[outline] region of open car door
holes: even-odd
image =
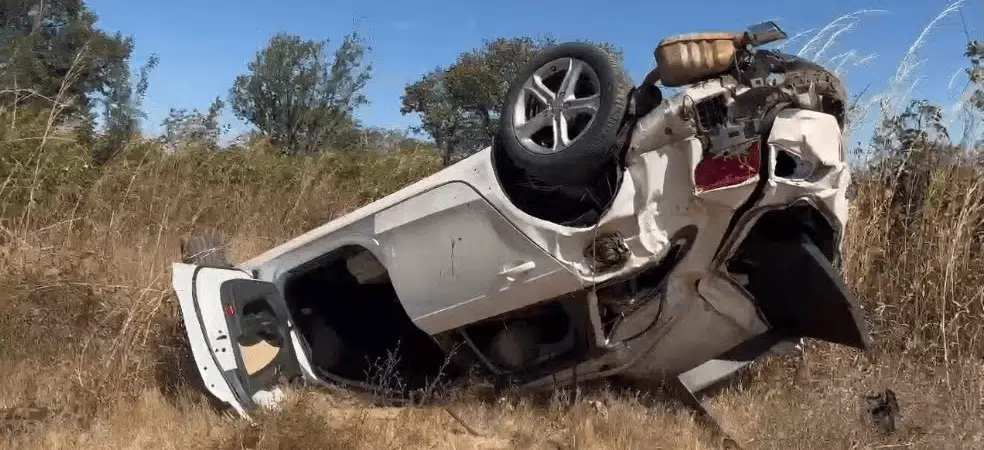
[[[272,406],[283,396],[277,385],[301,374],[294,344],[289,331],[289,314],[279,291],[273,283],[255,280],[246,272],[232,268],[219,268],[178,263],[173,265],[173,287],[178,297],[190,346],[205,388],[217,399],[229,405],[244,417],[248,417],[247,411],[256,406]]]

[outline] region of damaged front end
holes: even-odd
[[[846,284],[840,271],[835,265],[838,259],[837,242],[839,233],[812,203],[804,201],[781,209],[773,209],[762,213],[726,264],[726,275],[744,289],[770,327],[769,335],[776,340],[790,340],[802,338],[812,338],[864,350],[869,348],[871,340],[857,300]]]
[[[761,153],[746,159],[749,167],[756,169],[748,181],[701,189],[695,171],[696,203],[705,206],[730,203],[734,208],[731,221],[717,238],[702,240],[704,252],[693,253],[667,281],[664,335],[652,337],[652,349],[640,339],[635,348],[645,348],[646,357],[626,373],[633,379],[644,379],[660,373],[675,374],[688,392],[698,392],[726,378],[749,363],[807,337],[867,351],[872,343],[857,300],[846,284],[838,267],[848,212],[847,188],[851,178],[843,150],[840,117],[827,111],[820,102],[780,103],[761,131]],[[702,148],[729,148],[704,138]],[[720,230],[704,226],[704,235]],[[715,254],[707,260],[700,255]],[[740,203],[731,200],[744,197]]]
[[[848,218],[848,189],[851,179],[843,146],[841,122],[837,115],[813,110],[790,108],[777,114],[769,134],[766,177],[756,198],[750,199],[747,210],[735,218],[734,231],[723,242],[717,257],[716,270],[744,290],[770,328],[769,337],[780,341],[807,338],[818,339],[867,351],[871,341],[858,301],[847,286],[839,268],[844,234]],[[817,102],[816,109],[827,110]]]

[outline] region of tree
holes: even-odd
[[[218,149],[218,142],[223,130],[219,123],[219,117],[226,104],[220,97],[216,97],[213,101],[208,110],[204,113],[194,110],[189,111],[183,108],[179,109],[171,109],[168,116],[162,123],[165,129],[163,139],[166,145],[173,148],[179,143],[190,143],[198,145],[210,150]]]
[[[128,77],[129,58],[133,49],[133,39],[118,34],[110,35],[94,27],[97,16],[87,9],[82,0],[0,0],[0,86],[4,87],[6,93],[0,95],[0,100],[4,105],[13,104],[20,108],[50,108],[56,98],[64,107],[60,117],[67,118],[78,115],[87,116],[98,97],[105,97]]]
[[[124,68],[115,67],[112,77],[113,81],[110,85],[102,101],[105,132],[97,141],[91,134],[93,127],[89,125],[83,126],[82,139],[92,150],[92,160],[94,165],[100,165],[104,164],[125,151],[127,145],[138,132],[141,119],[145,119],[146,115],[141,109],[142,103],[149,85],[149,75],[159,62],[157,55],[151,55],[145,65],[139,70],[135,87],[130,80],[130,72]]]
[[[509,86],[522,68],[543,48],[557,42],[550,36],[538,39],[528,37],[500,38],[484,42],[481,47],[461,53],[455,62],[446,68],[438,67],[424,75],[417,82],[407,85],[402,99],[401,114],[419,114],[421,124],[414,129],[427,133],[441,150],[442,161],[445,166],[457,157],[464,156],[479,149],[490,141],[497,127],[503,99]],[[622,52],[612,45],[602,43],[602,47],[620,57]]]
[[[257,53],[254,61],[249,64],[248,73],[237,77],[230,93],[230,104],[237,117],[250,122],[286,154],[310,153],[321,149],[343,131],[357,125],[353,115],[356,108],[368,103],[362,92],[371,75],[371,66],[363,61],[368,48],[355,33],[346,36],[330,59],[326,47],[327,41],[308,41],[296,36],[281,33],[274,36],[266,47]]]
[[[966,70],[970,81],[973,85],[973,90],[970,99],[969,104],[978,110],[984,111],[984,43],[977,41],[968,42],[964,55],[970,59],[971,67]]]
[[[965,55],[970,61],[970,66],[967,70],[969,94],[964,103],[965,124],[963,132],[962,146],[973,147],[979,148],[984,144],[984,140],[976,130],[981,120],[981,115],[984,111],[984,43],[977,41],[972,41],[967,44]]]
[[[938,167],[954,160],[959,156],[959,149],[950,142],[949,132],[944,122],[942,108],[926,100],[912,100],[902,112],[884,117],[878,125],[872,138],[872,145],[878,174],[885,185],[892,188],[890,206],[895,216],[891,226],[904,230],[922,216],[922,207],[930,189],[933,170]]]
[[[421,117],[421,125],[414,127],[415,131],[423,131],[432,137],[440,151],[443,166],[448,166],[456,149],[471,146],[476,140],[477,128],[474,122],[474,117],[470,116],[464,105],[450,92],[445,81],[448,76],[445,70],[437,69],[424,76],[422,80],[408,86],[402,99],[401,113],[417,112]]]
[[[391,154],[398,151],[425,148],[430,148],[426,143],[412,137],[404,129],[392,129],[376,127],[369,127],[361,131],[360,147],[365,149],[369,152],[373,152],[379,154]]]

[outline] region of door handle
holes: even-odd
[[[505,276],[507,280],[511,282],[515,280],[518,276],[526,273],[532,270],[536,267],[535,262],[532,261],[528,261],[503,270],[498,274],[501,276]]]

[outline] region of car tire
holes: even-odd
[[[798,91],[807,91],[812,84],[821,98],[823,112],[833,115],[841,127],[845,127],[847,110],[847,94],[842,82],[838,77],[822,66],[811,61],[797,59],[786,63],[786,84]]]
[[[756,66],[761,67],[760,71],[751,70],[739,74],[738,78],[747,84],[751,78],[768,76],[762,71],[767,70],[772,73],[780,73],[785,75],[781,85],[800,93],[808,92],[812,86],[821,99],[821,108],[822,112],[835,116],[840,126],[844,127],[847,120],[847,92],[840,78],[826,68],[819,64],[794,55],[770,50],[760,50],[755,57],[760,61]]]
[[[180,245],[182,263],[214,267],[231,267],[226,256],[225,246],[221,237],[215,230],[210,230],[204,233],[181,240]]]
[[[533,58],[520,72],[506,94],[496,138],[498,148],[525,174],[550,185],[592,185],[617,155],[615,148],[617,137],[626,115],[633,84],[616,56],[596,45],[578,42],[570,42],[548,48]],[[565,140],[556,139],[559,131],[567,131]],[[567,74],[578,74],[572,82]],[[562,99],[557,98],[560,92],[564,94]]]

